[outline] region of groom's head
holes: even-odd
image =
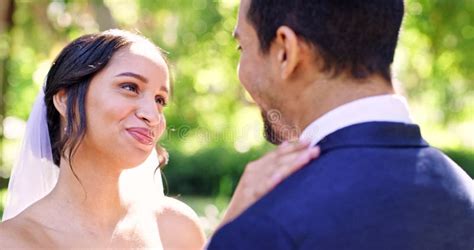
[[[288,138],[288,130],[297,129],[298,121],[291,121],[290,115],[311,107],[307,107],[295,104],[311,95],[316,98],[323,93],[307,93],[310,86],[317,82],[325,89],[335,88],[335,86],[323,86],[325,82],[329,85],[332,79],[344,79],[363,80],[374,75],[390,85],[391,77],[390,66],[393,60],[404,11],[404,0],[241,0],[241,3],[235,35],[242,49],[239,67],[239,79],[260,107],[264,116],[267,139],[276,144]],[[269,113],[279,113],[279,119],[272,119]]]

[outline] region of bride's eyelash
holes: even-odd
[[[133,83],[123,83],[121,86],[121,88],[125,89],[129,91],[131,91],[135,93],[138,93],[139,92],[139,88],[137,84]]]
[[[155,99],[156,102],[161,105],[161,106],[166,107],[168,104],[166,100],[163,96],[157,96]]]
[[[138,94],[140,90],[138,85],[134,83],[130,83],[128,82],[120,85],[121,88]],[[164,107],[166,107],[168,104],[166,98],[160,95],[159,95],[155,97],[155,102],[160,105]]]

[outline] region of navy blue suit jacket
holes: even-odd
[[[344,128],[329,135],[318,144],[322,150],[321,156],[291,176],[247,210],[239,217],[216,232],[209,245],[208,249],[344,249],[445,249],[454,250],[459,249],[474,250],[474,183],[462,169],[439,151],[429,146],[422,138],[418,126],[386,122],[369,122]]]

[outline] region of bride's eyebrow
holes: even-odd
[[[148,83],[148,79],[141,75],[136,73],[130,72],[125,72],[121,73],[115,76],[116,77],[120,77],[124,76],[131,77],[135,78],[145,83]]]
[[[114,76],[117,77],[130,77],[135,78],[145,83],[148,83],[148,79],[145,77],[139,74],[131,72],[124,72]],[[169,91],[167,87],[163,86],[159,88],[161,89],[160,90],[165,92],[168,93],[169,93]]]

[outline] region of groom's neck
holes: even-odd
[[[394,90],[390,82],[379,76],[374,75],[361,80],[343,76],[337,77],[330,77],[315,80],[312,84],[308,84],[306,89],[300,93],[299,97],[294,99],[294,112],[289,113],[290,119],[293,123],[301,132],[314,121],[330,111],[350,102],[367,97],[388,94],[393,94]]]

